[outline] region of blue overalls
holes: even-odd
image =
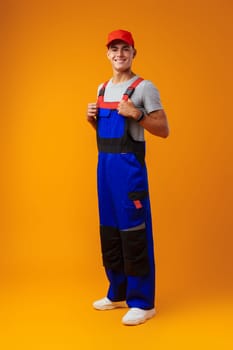
[[[119,101],[113,102],[104,102],[104,95],[107,81],[100,90],[98,98],[97,135],[98,153],[98,167],[97,171],[99,212],[100,222],[100,234],[103,263],[110,284],[107,296],[112,301],[126,300],[129,307],[136,307],[144,309],[150,309],[154,307],[155,280],[155,272],[151,214],[148,187],[147,171],[145,163],[145,142],[133,140],[128,131],[128,119],[118,113],[117,108]],[[143,79],[139,77],[127,90],[122,97],[125,101],[131,96],[135,88]]]

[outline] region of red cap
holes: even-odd
[[[133,47],[134,47],[134,41],[131,33],[127,31],[123,30],[117,30],[110,32],[108,35],[107,43],[106,46],[109,46],[112,41],[117,40],[121,40],[125,42],[129,45]]]

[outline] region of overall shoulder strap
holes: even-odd
[[[100,90],[99,91],[98,97],[99,96],[104,96],[105,89],[107,84],[108,84],[108,81],[107,81],[104,83],[103,84]]]
[[[140,77],[136,79],[127,89],[123,95],[123,100],[127,101],[129,97],[130,98],[131,97],[135,89],[139,84],[140,82],[144,80],[144,79]]]
[[[118,107],[119,101],[113,102],[104,102],[104,97],[105,89],[108,83],[108,81],[106,81],[102,86],[100,89],[98,96],[97,103],[99,107],[106,108],[115,109]],[[139,77],[128,87],[123,95],[122,99],[126,101],[129,99],[140,82],[144,80],[143,78]]]
[[[105,93],[105,89],[108,83],[108,81],[104,82],[106,83],[103,83],[102,87],[100,88],[97,101],[99,104],[103,103],[104,93]]]

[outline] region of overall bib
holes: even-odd
[[[134,141],[128,131],[128,119],[118,113],[117,108],[119,101],[113,102],[104,102],[104,95],[107,81],[100,90],[98,98],[97,134],[98,154],[97,180],[98,184],[98,197],[100,224],[100,234],[103,263],[110,284],[107,296],[112,301],[126,300],[129,307],[136,307],[144,309],[150,309],[154,307],[155,280],[155,272],[151,214],[148,187],[147,171],[145,163],[145,141]],[[135,88],[143,79],[138,77],[122,96],[125,101],[131,96]]]

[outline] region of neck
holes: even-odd
[[[129,80],[136,75],[131,71],[126,71],[128,72],[114,72],[113,76],[112,81],[114,84],[121,83],[125,81]]]

